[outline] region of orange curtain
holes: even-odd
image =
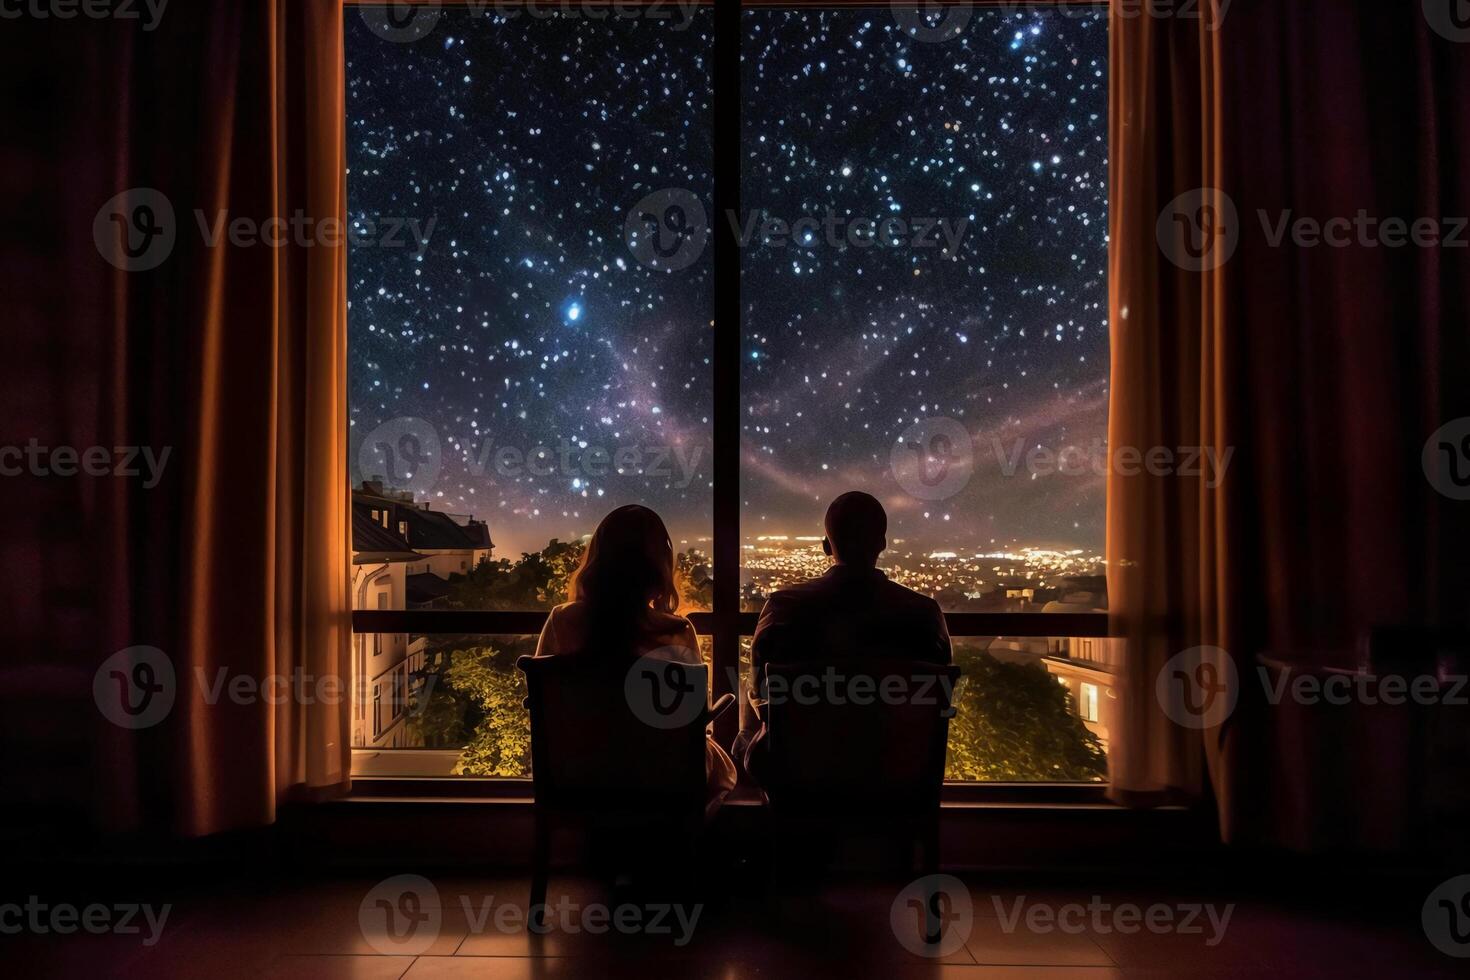
[[[303,213],[321,229],[282,246],[208,250],[198,265],[198,362],[190,404],[196,423],[186,456],[187,591],[183,592],[181,659],[195,673],[246,672],[291,693],[240,705],[228,700],[207,703],[205,684],[179,684],[187,750],[177,800],[180,829],[195,834],[273,821],[279,804],[293,791],[317,792],[345,788],[350,773],[350,703],[343,698],[350,661],[349,513],[346,492],[346,249],[339,233],[345,214],[345,101],[342,8],[336,0],[271,0],[234,15],[247,42],[217,49],[219,73],[200,79],[218,113],[204,149],[214,157],[199,196],[211,215],[224,210],[284,219]]]
[[[102,729],[107,826],[199,835],[271,823],[283,802],[340,793],[350,775],[350,511],[346,492],[345,99],[341,0],[214,1],[169,9],[157,30],[137,37],[118,78],[129,126],[119,151],[114,188],[154,187],[171,202],[178,234],[171,252],[157,269],[115,272],[117,408],[133,432],[126,441],[172,446],[171,471],[155,492],[129,491],[116,559],[126,570],[121,589],[130,601],[96,659],[121,646],[145,643],[159,648],[173,665],[176,696],[166,720],[137,732]],[[242,243],[228,240],[234,221],[248,223]]]
[[[1126,641],[1120,719],[1110,745],[1114,798],[1129,803],[1214,799],[1224,839],[1311,849],[1338,846],[1403,849],[1456,841],[1465,819],[1464,709],[1449,703],[1393,706],[1355,698],[1341,704],[1269,693],[1282,679],[1320,681],[1328,672],[1450,678],[1464,673],[1463,642],[1429,640],[1433,633],[1463,636],[1470,624],[1470,564],[1464,560],[1470,511],[1427,465],[1442,430],[1470,420],[1470,249],[1452,246],[1391,247],[1386,237],[1328,245],[1270,231],[1288,221],[1457,221],[1470,210],[1470,129],[1460,108],[1470,97],[1470,67],[1461,30],[1419,4],[1344,5],[1334,0],[1204,2],[1201,19],[1142,15],[1134,3],[1114,7],[1111,54],[1112,362],[1107,542],[1113,626]],[[1124,471],[1118,452],[1187,447],[1231,461],[1222,475]]]
[[[1215,262],[1227,244],[1216,235],[1222,182],[1219,2],[1205,0],[1199,20],[1132,15],[1115,6],[1111,24],[1110,305],[1112,359],[1109,441],[1111,451],[1190,447],[1222,454],[1235,442],[1230,407],[1221,386],[1229,368],[1224,336],[1226,265]],[[1201,733],[1170,720],[1156,695],[1156,679],[1173,656],[1201,645],[1232,649],[1230,605],[1232,569],[1226,526],[1231,480],[1210,488],[1206,473],[1191,478],[1133,465],[1109,467],[1107,545],[1113,630],[1126,641],[1126,665],[1121,677],[1122,720],[1110,746],[1113,795],[1120,801],[1143,803],[1202,797],[1207,754],[1216,763],[1222,734],[1218,727]]]
[[[278,804],[293,790],[315,792],[345,788],[350,774],[350,704],[345,698],[350,660],[349,511],[346,492],[346,247],[341,235],[346,210],[345,107],[342,7],[336,0],[275,0],[247,6],[241,29],[256,34],[262,50],[221,50],[223,72],[215,79],[219,127],[210,145],[218,163],[203,189],[213,212],[258,199],[258,213],[288,221],[304,213],[318,228],[282,247],[255,248],[239,262],[228,250],[214,249],[200,266],[199,364],[193,407],[198,423],[188,468],[188,578],[182,647],[190,668],[247,670],[292,693],[271,703],[207,704],[200,684],[181,685],[188,749],[179,822],[191,834],[272,821]]]

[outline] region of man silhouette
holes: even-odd
[[[752,643],[752,684],[758,684],[766,663],[838,662],[855,657],[902,659],[945,665],[952,663],[950,638],[940,606],[932,599],[889,580],[875,565],[886,546],[886,513],[876,498],[855,490],[838,496],[825,512],[823,550],[835,562],[823,576],[771,595],[762,610]],[[763,763],[765,733],[747,689],[741,705],[741,729],[734,746],[734,755],[758,781]]]

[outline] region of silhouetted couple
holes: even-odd
[[[765,663],[837,663],[854,657],[878,657],[941,664],[951,663],[950,638],[937,602],[889,580],[875,565],[886,546],[886,514],[878,500],[863,492],[848,492],[834,499],[826,514],[823,550],[835,562],[823,576],[771,595],[763,608],[752,644],[752,684],[759,685]],[[688,620],[678,615],[679,599],[675,583],[673,546],[661,518],[648,508],[632,504],[610,512],[597,527],[569,586],[570,602],[554,608],[541,634],[536,656],[586,652],[606,656],[656,656],[701,663],[695,631]],[[760,692],[747,689],[741,697],[741,728],[733,749],[753,777],[759,781],[766,752],[765,733],[750,700]],[[730,756],[710,738],[705,749],[711,797],[728,793],[737,778]]]

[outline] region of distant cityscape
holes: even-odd
[[[906,551],[902,541],[893,541],[879,564],[894,581],[935,598],[947,611],[1041,611],[1046,602],[1061,601],[1080,589],[1097,593],[1104,570],[1103,556],[1078,549],[1063,551],[1034,548],[991,552],[978,548],[933,552]],[[779,589],[819,576],[831,565],[821,548],[820,538],[765,536],[742,546],[742,600],[760,600]]]
[[[352,745],[360,750],[399,750],[358,758],[359,769],[387,774],[448,775],[525,775],[524,725],[514,657],[534,650],[535,638],[381,633],[354,637],[354,672],[360,689],[352,721]],[[1121,640],[1080,637],[955,637],[955,658],[972,682],[967,712],[952,731],[949,779],[1099,779],[1116,705],[1114,682]],[[499,558],[489,525],[468,515],[450,515],[371,480],[353,490],[353,588],[355,608],[377,610],[480,609],[543,610],[566,600],[566,583],[582,552],[584,541],[550,541],[541,551]],[[1108,606],[1103,556],[1083,550],[1020,549],[913,552],[895,539],[881,564],[892,579],[935,598],[947,612],[1103,612]],[[831,564],[816,537],[763,535],[742,545],[741,607],[757,612],[771,593],[824,574]],[[708,541],[677,541],[677,578],[685,611],[708,609],[714,592]],[[1026,752],[995,755],[1001,735],[1031,747]]]

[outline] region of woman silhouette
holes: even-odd
[[[568,586],[570,601],[553,609],[542,631],[536,651],[536,657],[575,654],[612,658],[658,657],[694,664],[703,663],[692,623],[676,613],[680,602],[675,582],[673,546],[662,519],[653,511],[638,504],[613,509],[598,525]],[[730,791],[737,780],[732,759],[711,738],[706,738],[706,772],[711,800]]]

